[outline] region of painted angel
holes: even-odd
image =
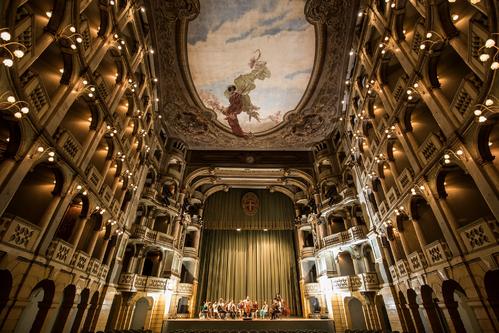
[[[241,137],[247,137],[239,124],[238,115],[244,112],[249,116],[249,122],[253,118],[260,122],[259,107],[252,104],[249,93],[256,88],[255,81],[270,78],[271,74],[266,62],[260,59],[261,57],[261,51],[257,50],[255,56],[250,60],[249,65],[251,69],[249,73],[240,75],[235,79],[233,85],[228,86],[224,94],[229,99],[229,106],[222,112],[226,117],[226,119],[234,134]]]

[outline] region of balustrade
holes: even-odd
[[[136,274],[126,273],[122,273],[119,278],[118,283],[118,289],[130,291],[165,291],[168,279],[164,278],[148,276],[144,276]]]
[[[63,264],[69,264],[72,257],[71,256],[73,249],[73,245],[58,239],[54,239],[50,244],[46,252],[46,257],[53,260]]]
[[[482,218],[470,224],[460,228],[458,231],[468,251],[470,252],[492,245],[497,245],[497,240],[496,233],[493,232],[493,230],[497,230],[498,222],[494,220],[489,222]]]
[[[7,214],[0,219],[0,240],[5,243],[28,251],[32,251],[35,244],[41,232],[41,228],[19,217]]]
[[[366,273],[362,273],[357,275],[343,276],[331,278],[332,287],[334,291],[372,291],[379,290],[379,280],[376,272],[368,272]]]
[[[135,223],[132,228],[132,233],[131,238],[135,239],[139,239],[145,241],[164,246],[169,247],[173,246],[173,240],[174,240],[173,236],[163,233],[158,231],[152,230],[146,226],[139,225]]]
[[[71,266],[82,271],[86,271],[89,263],[89,256],[81,250],[76,250],[71,260],[70,265]]]
[[[437,264],[443,262],[452,257],[452,255],[447,245],[448,244],[442,241],[438,240],[436,241],[431,243],[427,245],[426,245],[425,249],[430,266],[431,265]]]
[[[193,293],[193,285],[189,283],[179,283],[177,287],[177,293],[179,294],[191,296]]]
[[[308,257],[312,257],[314,256],[314,252],[315,248],[313,247],[305,247],[301,249],[301,257],[303,258]]]
[[[366,240],[366,227],[363,225],[357,225],[359,226],[354,226],[350,228],[346,231],[344,231],[327,236],[323,238],[323,243],[325,247],[331,246],[346,245],[351,242],[356,242]]]
[[[415,251],[408,255],[408,261],[411,271],[416,271],[421,269],[427,267],[426,259],[422,251]]]

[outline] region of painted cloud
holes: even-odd
[[[241,75],[250,73],[254,69],[249,62],[260,54],[259,61],[264,64],[270,75],[254,80],[255,89],[243,92],[251,99],[251,104],[256,107],[260,121],[240,110],[237,119],[244,133],[256,133],[270,129],[282,121],[283,115],[297,106],[309,82],[314,60],[315,44],[314,27],[307,22],[304,16],[304,0],[201,0],[201,14],[188,26],[188,56],[191,75],[199,95],[206,107],[215,110],[219,121],[229,127],[227,111],[231,107],[229,86],[234,85],[234,80]],[[233,123],[229,126],[234,130]]]

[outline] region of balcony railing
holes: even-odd
[[[379,290],[379,280],[376,272],[369,272],[367,273],[361,273],[363,274],[344,276],[331,278],[331,280],[333,291],[372,291]]]
[[[427,267],[426,259],[422,251],[415,251],[408,255],[408,261],[411,271],[416,271],[421,269]]]
[[[98,189],[98,187],[102,179],[102,176],[95,166],[92,165],[87,168],[87,172],[88,180],[89,178],[91,185],[95,188],[93,189]]]
[[[5,243],[28,251],[32,251],[35,244],[40,233],[41,228],[17,216],[5,215],[0,220],[0,240]]]
[[[359,226],[354,226],[350,228],[346,231],[344,231],[327,236],[323,238],[323,243],[325,247],[331,246],[346,245],[347,243],[354,242],[366,239],[366,227],[363,225],[357,225]]]
[[[86,271],[89,263],[89,256],[81,250],[76,250],[71,260],[70,265],[71,266],[82,271]]]
[[[407,260],[403,259],[397,261],[396,265],[398,274],[401,277],[403,277],[409,274],[410,270]]]
[[[177,293],[179,294],[188,295],[192,295],[193,293],[193,285],[189,283],[179,283],[177,287]]]
[[[301,249],[301,257],[304,258],[309,257],[313,257],[314,255],[314,247],[305,247]]]
[[[440,149],[442,146],[440,141],[437,136],[433,133],[430,133],[419,147],[417,153],[420,159],[423,163],[427,163],[431,161],[432,159]]]
[[[425,246],[425,249],[430,266],[431,265],[438,264],[447,260],[447,259],[451,259],[452,255],[447,245],[448,244],[442,241],[438,240],[436,241],[431,243]]]
[[[118,283],[118,289],[132,291],[164,291],[166,288],[167,278],[154,277],[150,276],[144,276],[136,274],[126,273],[121,273]]]
[[[75,162],[77,161],[79,157],[82,152],[82,147],[80,143],[74,136],[71,132],[65,129],[61,129],[57,134],[58,137],[57,142],[58,146],[61,147],[64,152],[69,158]]]
[[[305,284],[304,285],[304,292],[305,296],[317,294],[321,293],[320,283],[307,283]]]
[[[481,218],[470,224],[460,228],[459,231],[461,237],[468,251],[470,252],[493,245],[497,245],[497,239],[493,231],[496,224],[497,226],[497,221],[486,221],[485,219]]]
[[[53,260],[63,264],[69,264],[73,250],[73,245],[58,239],[54,239],[50,244],[46,252],[46,257]]]
[[[158,245],[167,246],[173,246],[173,236],[157,231],[152,230],[145,226],[136,224],[133,226],[131,238],[137,239],[141,239],[141,240],[150,242]]]
[[[196,258],[198,257],[197,249],[193,247],[184,247],[183,250],[183,254],[185,257]]]

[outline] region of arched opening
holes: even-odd
[[[456,332],[481,332],[480,324],[479,326],[474,312],[470,306],[464,290],[455,280],[445,280],[442,284],[442,292],[445,304]]]
[[[131,263],[133,258],[135,254],[135,249],[134,245],[128,244],[125,250],[122,263],[122,274],[125,273],[133,273],[132,270]]]
[[[88,254],[88,255],[92,255],[93,250],[96,242],[99,235],[105,232],[104,230],[101,230],[103,222],[102,219],[102,215],[99,212],[93,213],[87,221],[85,225],[77,247],[77,249],[82,251]]]
[[[427,202],[423,197],[418,195],[413,197],[410,204],[411,210],[411,215],[413,219],[419,226],[422,232],[422,236],[426,244],[430,244],[438,240],[443,240],[444,238],[441,229],[437,220],[430,206]]]
[[[484,220],[495,219],[488,205],[485,201],[473,178],[461,168],[457,166],[451,166],[442,169],[437,177],[437,187],[440,199],[444,199],[452,214],[458,227],[463,227],[472,223],[480,219],[486,219]]]
[[[418,297],[416,293],[413,289],[408,289],[407,291],[407,295],[408,305],[412,314],[417,331],[417,332],[421,332],[430,331],[429,329],[430,328],[425,326],[426,322],[424,325],[421,315],[421,311],[423,311],[422,307],[420,307],[420,305],[421,301],[418,302]]]
[[[170,227],[170,220],[169,215],[163,215],[161,216],[157,216],[154,221],[154,223],[153,230],[158,231],[165,234],[168,234]]]
[[[499,281],[499,270],[493,270],[491,271],[487,271],[484,277],[484,283],[488,301],[494,312],[497,320],[499,320],[499,288],[497,288],[497,281]]]
[[[189,301],[188,297],[181,297],[178,302],[177,307],[177,313],[180,314],[189,314]]]
[[[316,268],[315,261],[311,260],[306,260],[302,262],[302,271],[304,283],[313,283],[317,282],[317,273]]]
[[[76,333],[81,332],[79,328],[81,324],[88,303],[90,292],[88,288],[84,288],[86,289],[83,289],[80,295],[80,300],[77,307],[77,311],[71,327],[71,333]]]
[[[55,321],[52,330],[54,332],[64,332],[66,323],[74,302],[76,293],[76,287],[72,284],[64,288],[63,293],[63,298]]]
[[[123,301],[121,296],[120,294],[116,294],[113,299],[113,300],[110,311],[107,321],[105,330],[108,331],[112,330],[115,328],[118,317],[119,311]]]
[[[399,298],[400,306],[402,313],[403,320],[405,324],[406,328],[406,331],[411,332],[415,332],[415,329],[413,321],[410,312],[408,308],[406,299],[401,290],[398,294]]]
[[[30,295],[27,303],[20,316],[21,320],[18,321],[14,333],[24,333],[26,332],[35,333],[41,332],[44,323],[53,300],[55,289],[55,285],[53,281],[49,280],[41,280],[33,289]]]
[[[343,217],[339,216],[330,216],[329,219],[329,227],[330,233],[328,234],[335,234],[341,232],[346,231],[345,223]]]
[[[350,253],[348,252],[343,252],[339,253],[337,258],[340,276],[344,276],[355,275],[355,271],[353,261]]]
[[[95,326],[94,320],[94,316],[99,302],[99,292],[95,291],[91,298],[90,305],[89,309],[88,309],[86,318],[83,326],[82,331],[85,332],[92,330],[93,330],[93,326]]]
[[[423,301],[423,305],[426,311],[426,313],[432,329],[436,333],[440,333],[449,332],[445,318],[439,306],[439,301],[433,291],[431,287],[427,285],[423,285],[421,288],[421,297]]]
[[[61,221],[55,234],[55,238],[68,242],[75,231],[74,229],[79,219],[83,218],[87,215],[89,207],[89,203],[87,197],[83,195],[76,195],[73,199],[68,206]]]
[[[375,303],[382,329],[385,331],[389,332],[392,330],[390,322],[386,308],[384,300],[382,295],[376,295],[375,298]]]
[[[7,304],[8,303],[10,294],[12,287],[13,282],[12,275],[9,270],[5,269],[1,269],[0,272],[0,281],[2,281],[2,288],[0,288],[0,312],[1,314],[3,310]]]
[[[189,260],[183,260],[182,265],[180,277],[180,282],[183,283],[193,284],[195,277],[195,274],[194,276],[196,266],[195,262],[193,262]]]
[[[136,301],[130,327],[130,329],[144,329],[146,324],[147,315],[149,310],[149,301],[144,296]]]
[[[133,194],[134,193],[130,190],[127,190],[123,199],[123,201],[120,210],[123,212],[125,212],[132,198]]]
[[[54,208],[52,206],[55,202],[60,194],[62,188],[63,178],[62,174],[58,168],[53,165],[46,163],[40,163],[30,170],[21,183],[18,188],[5,211],[4,215],[8,215],[15,216],[36,225],[47,223],[50,216],[45,216],[46,214],[51,215]],[[30,203],[30,209],[26,209],[26,202]],[[32,199],[36,196],[36,200]]]
[[[372,249],[370,245],[368,245],[364,247],[363,251],[363,255],[365,270],[367,272],[376,272],[376,265]]]
[[[417,236],[414,226],[411,220],[407,217],[406,213],[398,215],[396,220],[397,224],[397,228],[403,241],[402,244],[406,253],[409,254],[422,250],[421,249]]]
[[[159,268],[162,258],[162,253],[160,250],[156,249],[152,249],[147,252],[144,259],[143,269],[142,270],[142,275],[149,276],[159,276]]]
[[[477,141],[478,149],[481,158],[485,161],[492,164],[494,172],[489,172],[491,178],[497,177],[499,173],[499,159],[495,157],[499,156],[499,115],[493,113],[488,119],[479,129]],[[486,167],[484,171],[487,171]]]
[[[12,120],[5,117],[2,114],[0,117],[0,163],[1,163],[8,159],[12,159],[17,153],[19,149],[21,142],[21,129],[18,122]]]
[[[353,297],[348,300],[348,307],[350,322],[350,328],[354,330],[366,330],[367,328],[363,311],[362,304],[357,298]]]

